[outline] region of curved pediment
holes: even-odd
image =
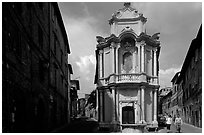
[[[142,22],[146,22],[146,18],[142,16],[144,15],[140,13],[138,13],[138,11],[136,9],[131,7],[130,3],[125,3],[124,6],[124,8],[120,9],[112,15],[112,17],[109,21],[110,24],[114,22],[115,21],[134,21],[141,20]]]
[[[139,15],[138,11],[130,6],[130,3],[125,3],[124,6],[124,8],[120,9],[115,13],[114,14],[115,17],[119,19],[126,18],[135,18],[139,17]]]

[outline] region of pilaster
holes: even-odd
[[[145,43],[143,41],[141,44],[141,72],[145,72],[145,48],[144,50]]]
[[[103,77],[102,73],[103,75],[103,61],[102,56],[103,58],[102,54],[103,56],[103,50],[100,50],[99,53],[99,78],[102,78]]]
[[[116,103],[115,101],[116,106],[115,104],[116,107],[116,121],[119,121],[118,116],[118,112],[119,114],[118,109],[118,90],[116,88],[115,92],[116,96],[115,94],[116,98]]]
[[[135,125],[138,121],[138,114],[137,116],[138,109],[138,105],[136,100],[134,103],[134,109],[135,115],[134,113],[135,117]]]
[[[156,89],[152,92],[154,92],[154,119],[153,123],[154,125],[158,125],[157,118],[157,89]]]
[[[138,103],[139,109],[138,114],[139,118],[138,116],[138,121],[142,120],[141,119],[141,110],[142,112],[141,107],[141,89],[138,89]]]
[[[144,110],[145,110],[144,98],[144,94],[145,86],[141,86],[141,110],[142,114],[141,115],[141,119],[140,123],[146,123],[145,120],[144,115],[145,117],[144,113],[145,114]]]
[[[112,91],[112,103],[113,101],[112,107],[113,109],[112,114],[113,112],[112,117],[112,122],[115,122],[116,120],[116,115],[115,117],[116,111],[116,104],[115,100],[116,100],[115,87],[111,87]]]
[[[157,50],[155,49],[153,50],[154,60],[154,65],[153,63],[154,67],[154,76],[157,76],[157,63],[156,54]]]
[[[134,50],[133,55],[133,73],[136,73],[136,52]]]
[[[112,58],[112,73],[115,73],[115,65],[116,67],[115,62],[116,64],[115,59],[116,61],[115,57],[115,53],[116,43],[112,42],[111,44],[111,48]]]
[[[153,53],[154,57],[154,65],[153,63],[154,67],[154,75],[156,78],[157,74],[157,59],[156,55],[157,49],[154,49],[153,51],[154,55]],[[158,82],[159,81],[156,79],[154,79],[154,84],[157,84]],[[157,82],[155,81],[157,80]]]
[[[136,41],[136,43],[138,50],[138,56],[137,54],[138,60],[138,67],[139,71],[137,72],[141,72],[141,61],[140,63],[141,59],[141,54],[140,43],[139,45]]]
[[[119,101],[119,119],[121,123],[119,124],[122,124],[122,103],[123,102]]]
[[[103,122],[103,91],[99,90],[100,104],[100,120],[99,118],[100,122]]]
[[[120,47],[120,43],[118,43],[116,49],[116,66],[115,64],[116,68],[116,74],[118,74],[119,70],[118,72],[119,65],[118,60],[119,62],[119,56],[118,58],[119,54],[118,56],[118,51]]]

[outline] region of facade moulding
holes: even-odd
[[[141,33],[138,37],[134,32],[130,31],[126,31],[122,32],[117,38],[113,33],[110,37],[104,38],[99,36],[95,37],[97,38],[98,45],[97,43],[97,49],[100,49],[111,46],[112,41],[113,42],[116,43],[120,43],[122,39],[126,37],[126,36],[130,37],[130,36],[137,42],[141,42],[146,44],[144,45],[148,45],[154,47],[160,48],[160,41],[158,41],[159,35],[159,33],[157,33],[152,36],[148,35],[144,33]]]
[[[126,22],[137,21],[141,20],[144,24],[147,20],[148,19],[144,17],[143,14],[139,14],[139,17],[135,18],[123,18],[121,19],[117,18],[114,14],[112,17],[109,21],[110,26],[111,25],[116,22]]]

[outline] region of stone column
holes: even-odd
[[[96,109],[97,115],[96,116],[97,118],[95,119],[99,119],[99,113],[100,115],[99,110],[99,108],[98,110],[99,106],[99,92],[97,88],[96,91]]]
[[[122,125],[121,127],[122,123],[122,103],[123,102],[119,101],[119,116],[120,128],[122,132]]]
[[[136,73],[136,52],[133,52],[133,73]]]
[[[140,45],[136,46],[138,47],[138,67],[140,73],[141,71],[141,65],[140,61],[141,55],[140,49]]]
[[[116,68],[116,74],[118,74],[119,70],[118,72],[118,68],[119,62],[118,64],[119,58],[118,59],[119,54],[118,56],[118,51],[120,47],[120,43],[118,43],[116,49],[116,66],[115,64]]]
[[[110,89],[112,89],[112,103],[113,101],[112,107],[113,111],[112,118],[112,122],[115,122],[116,118],[115,116],[116,112],[116,106],[115,102],[116,104],[115,99],[115,88],[114,87]]]
[[[119,108],[118,103],[119,105],[118,96],[118,89],[116,89],[116,121],[119,121]]]
[[[152,123],[153,119],[153,112],[152,107],[153,109],[152,105],[153,107],[153,93],[151,89],[150,92],[150,99],[151,103],[149,105],[149,110],[148,114],[149,113],[150,120]]]
[[[99,93],[100,97],[100,122],[103,122],[103,93],[100,89]]]
[[[145,72],[145,55],[144,57],[145,53],[144,50],[145,52],[144,47],[144,43],[142,43],[141,46],[141,71],[144,72]]]
[[[146,123],[144,118],[145,114],[144,109],[145,109],[144,98],[144,92],[145,86],[141,86],[141,110],[142,108],[141,121],[139,122],[144,123]]]
[[[112,59],[112,73],[115,73],[115,43],[113,42],[112,41],[111,45]]]
[[[138,108],[137,101],[134,102],[134,106],[135,118],[135,125],[137,123],[138,119],[138,115],[137,114]]]
[[[157,75],[157,64],[156,51],[158,50],[154,49],[153,51],[154,55],[153,53],[154,57],[154,65],[153,63],[154,67],[154,77],[158,76]],[[154,79],[154,83],[157,83],[156,80],[157,79]]]
[[[119,108],[120,112],[119,110],[119,116],[120,124],[122,124],[122,103],[123,102],[119,101]]]
[[[102,60],[103,51],[101,49],[99,52],[99,78],[102,78],[103,77],[102,73],[103,75],[103,60],[102,62],[103,58]]]
[[[157,118],[157,89],[155,89],[154,92],[154,119],[153,124],[158,125]]]
[[[141,110],[142,112],[141,107],[141,91],[139,87],[138,92],[138,103],[137,103],[139,108],[138,115],[138,121],[141,121]]]

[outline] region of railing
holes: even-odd
[[[139,73],[141,74],[117,74],[119,75],[113,74],[110,75],[106,78],[100,78],[99,80],[100,84],[104,86],[105,85],[107,85],[111,83],[138,83],[142,82],[149,83],[149,84],[154,85],[158,84],[158,77],[149,76],[144,73]]]
[[[116,81],[116,83],[125,82],[139,82],[140,80],[140,78],[141,74],[121,74],[119,75],[115,75]]]

